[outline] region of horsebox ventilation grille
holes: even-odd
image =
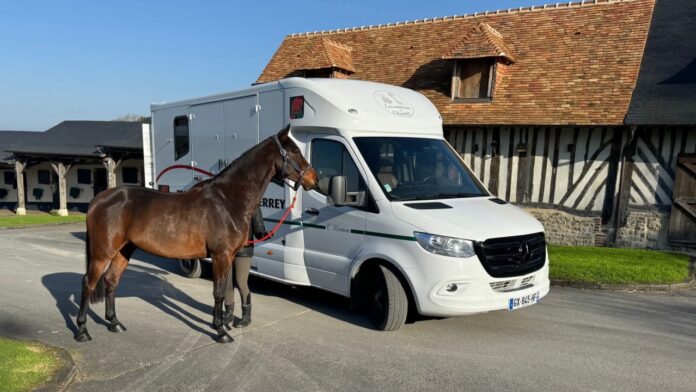
[[[504,278],[529,274],[542,268],[546,260],[546,250],[544,233],[536,233],[527,235],[489,239],[483,242],[476,242],[474,248],[476,253],[482,265],[489,275],[496,278]]]

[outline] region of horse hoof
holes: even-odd
[[[110,332],[117,333],[125,332],[126,330],[125,326],[124,326],[120,323],[115,324],[109,325],[108,329]]]
[[[221,332],[216,340],[219,343],[230,343],[234,341],[234,339],[229,335],[225,332],[222,333]]]
[[[84,342],[91,341],[92,339],[88,332],[85,330],[83,331],[81,331],[75,334],[74,339],[79,342]]]

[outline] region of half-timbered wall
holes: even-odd
[[[606,198],[607,184],[611,183],[615,190],[617,185],[616,167],[620,159],[620,145],[623,134],[622,129],[613,127],[504,127],[451,128],[446,131],[447,140],[461,153],[466,163],[493,193],[506,200],[517,203],[547,205],[594,215],[601,215],[605,203],[612,204],[614,199]]]
[[[656,220],[664,219],[664,212],[671,209],[675,170],[679,153],[696,153],[696,127],[637,127],[633,134],[628,127],[576,126],[491,126],[487,127],[446,127],[445,137],[461,155],[468,166],[493,194],[508,201],[540,211],[539,208],[550,208],[582,216],[594,217],[598,221],[597,235],[606,239],[606,231],[612,231],[620,189],[620,177],[623,166],[622,156],[627,153],[626,160],[632,165],[627,174],[629,178],[627,204],[624,213],[654,211]],[[658,247],[647,240],[649,234],[631,232],[631,238],[644,238],[640,244]],[[616,239],[622,244],[626,245],[637,241]],[[629,225],[629,221],[621,218],[621,225]],[[630,232],[621,229],[617,235]],[[662,231],[663,223],[658,225]]]
[[[672,204],[672,192],[678,155],[682,153],[696,153],[696,127],[639,127],[636,131],[636,150],[633,156],[633,169],[631,175],[631,181],[629,207],[655,207],[661,210],[668,210]]]

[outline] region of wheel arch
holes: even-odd
[[[409,314],[412,310],[420,313],[414,293],[414,289],[408,276],[396,262],[381,257],[370,257],[354,265],[351,271],[351,276],[349,297],[351,302],[351,307],[357,307],[359,304],[358,298],[354,295],[357,291],[359,284],[359,277],[362,272],[367,272],[372,268],[381,265],[391,270],[399,280],[406,293],[409,305]]]

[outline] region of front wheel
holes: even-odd
[[[371,306],[370,315],[377,329],[383,331],[393,331],[399,329],[406,321],[408,310],[408,299],[402,283],[394,273],[387,267],[379,265],[372,277]]]
[[[201,263],[200,259],[179,259],[179,265],[182,272],[182,275],[188,278],[195,279],[200,277],[202,270]]]

